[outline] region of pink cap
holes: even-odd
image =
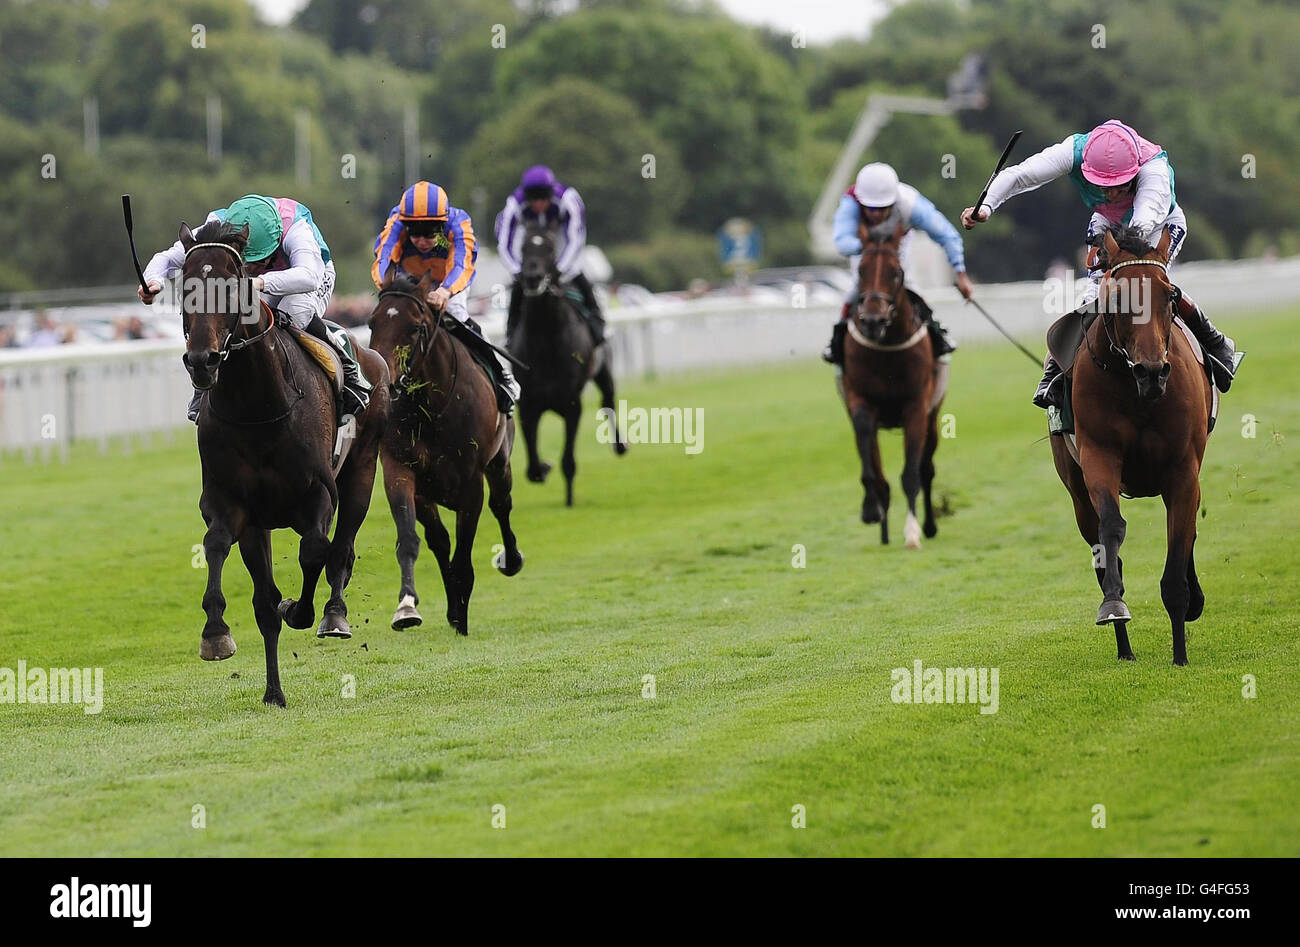
[[[1136,176],[1140,168],[1140,156],[1138,138],[1132,129],[1118,120],[1112,119],[1094,129],[1091,133],[1083,152],[1081,169],[1085,180],[1101,187],[1112,187],[1124,184]]]

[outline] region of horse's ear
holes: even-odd
[[[397,268],[396,266],[390,265],[387,269],[381,283],[381,289],[385,289],[389,288],[396,278]]]
[[[249,224],[245,223],[239,230],[236,235],[241,238],[243,242],[247,243],[251,233]]]
[[[432,280],[430,271],[426,271],[421,277],[418,284],[418,288],[421,294],[427,294],[432,288]]]
[[[1169,248],[1171,241],[1171,232],[1170,228],[1166,226],[1163,230],[1161,238],[1155,249],[1161,260],[1167,263],[1169,258]]]
[[[196,242],[192,232],[186,222],[182,221],[180,226],[179,239],[183,248],[187,250]]]
[[[1116,261],[1116,259],[1120,252],[1118,245],[1109,231],[1105,231],[1103,238],[1103,246],[1107,256],[1107,260],[1113,265]]]
[[[859,219],[858,234],[858,238],[861,243],[865,245],[870,239],[869,227],[865,219],[860,217]]]

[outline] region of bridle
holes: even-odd
[[[285,411],[275,417],[252,421],[225,417],[218,411],[214,400],[209,397],[209,410],[222,422],[236,425],[251,426],[275,423],[288,417],[300,401],[305,398],[305,393],[297,381],[293,361],[285,351],[284,357],[290,376],[290,381],[297,395]],[[251,337],[235,340],[236,327],[228,334],[219,353],[221,363],[225,362],[231,354],[256,343],[267,337],[276,324],[273,313],[268,320],[266,328]],[[202,248],[220,248],[231,254],[236,264],[237,270],[236,277],[242,281],[248,277],[242,256],[233,246],[219,242],[202,242],[191,245],[185,252],[185,262],[195,250]],[[261,300],[254,300],[254,309],[259,326],[261,322]],[[183,335],[188,341],[189,333],[183,323]],[[239,312],[241,325],[243,314]]]
[[[415,302],[423,318],[415,321],[415,343],[421,359],[426,358],[440,332],[444,331],[441,319],[435,318],[426,300],[417,294],[403,289],[390,287],[379,290],[378,297],[381,301],[385,296],[401,296]],[[412,387],[414,381],[409,374],[413,360],[408,358],[404,369],[393,382],[392,389],[395,397],[399,397]],[[452,380],[449,391],[454,388],[459,368],[459,354],[455,345],[452,345],[453,365]],[[445,403],[432,420],[440,418],[450,403],[450,396]]]
[[[884,344],[870,340],[858,328],[856,324],[858,317],[864,315],[868,302],[879,301],[885,303],[887,307],[882,321],[885,333],[892,327],[900,305],[905,286],[905,281],[900,272],[892,294],[874,290],[867,292],[859,291],[849,319],[849,332],[858,343],[870,348],[886,350],[895,350],[909,347],[919,341],[926,331],[924,325],[910,338],[899,344]],[[873,242],[872,244],[864,244],[862,256],[882,257],[887,254],[899,260],[898,250],[887,245]],[[862,263],[859,263],[859,273],[861,278]]]
[[[275,323],[272,316],[265,329],[253,337],[235,340],[235,329],[228,334],[219,353],[220,359],[224,363],[232,353],[260,341],[269,334]],[[187,261],[192,253],[201,248],[220,248],[232,255],[237,268],[236,278],[241,281],[247,278],[246,268],[241,255],[236,249],[228,244],[217,242],[203,242],[194,244],[185,251],[185,261]],[[255,300],[254,311],[257,317],[257,325],[261,323],[260,307]],[[190,331],[183,326],[183,335],[187,341]],[[242,312],[240,322],[243,323]]]
[[[1104,311],[1098,305],[1103,329],[1106,335],[1110,351],[1122,357],[1130,371],[1135,367],[1135,363],[1125,346],[1119,345],[1116,331],[1114,331],[1114,320],[1117,313]],[[1116,270],[1129,266],[1141,265],[1158,267],[1167,274],[1168,266],[1164,261],[1144,259],[1134,259],[1120,262],[1108,267],[1103,274],[1101,282],[1104,284]],[[1094,352],[1087,333],[1083,336],[1093,362],[1102,370],[1108,370],[1109,363],[1103,363]],[[1167,362],[1173,334],[1173,327],[1171,322],[1170,330],[1166,335],[1166,342],[1162,356],[1163,361]],[[1173,287],[1173,297],[1171,304],[1177,301],[1180,292],[1177,287]]]
[[[530,290],[523,282],[521,277],[521,289],[524,295],[530,298],[536,298],[545,295],[549,292],[555,292],[558,296],[558,285],[555,281],[553,271],[555,263],[554,245],[551,241],[550,250],[552,259],[537,287]],[[541,240],[544,234],[548,237],[552,236],[549,230],[539,229],[531,233],[525,232],[524,241],[525,249],[536,240]]]

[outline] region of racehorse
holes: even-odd
[[[1185,622],[1195,621],[1203,612],[1204,596],[1195,570],[1193,553],[1200,496],[1199,473],[1208,436],[1213,390],[1184,332],[1173,330],[1173,308],[1178,292],[1166,276],[1171,235],[1167,228],[1154,250],[1136,230],[1118,228],[1103,235],[1107,269],[1099,287],[1099,315],[1082,336],[1089,357],[1075,361],[1071,389],[1079,463],[1071,456],[1064,436],[1051,437],[1054,465],[1072,498],[1079,532],[1094,551],[1094,568],[1104,596],[1096,624],[1114,624],[1119,660],[1135,660],[1126,632],[1131,615],[1125,602],[1120,549],[1127,528],[1118,503],[1121,491],[1131,497],[1162,496],[1167,510],[1167,553],[1160,593],[1171,623],[1174,665],[1187,665]]]
[[[255,295],[251,311],[243,307],[243,293],[228,292],[231,286],[248,287],[242,254],[248,239],[248,226],[235,231],[228,223],[213,221],[193,233],[182,223],[179,237],[186,254],[182,270],[187,290],[197,278],[209,290],[197,305],[188,291],[182,325],[187,339],[184,363],[196,388],[207,391],[198,418],[198,446],[202,469],[201,513],[208,528],[203,543],[209,578],[202,604],[207,616],[199,655],[205,660],[223,660],[237,651],[224,616],[221,570],[235,541],[253,582],[253,610],[264,641],[267,679],[264,703],[286,706],[278,669],[278,640],[282,620],[294,628],[308,628],[314,621],[314,592],[323,567],[331,589],[317,637],[351,637],[343,591],[353,572],[355,536],[369,508],[380,440],[388,414],[386,366],[374,351],[357,346],[358,358],[367,377],[375,381],[375,394],[362,417],[354,420],[355,445],[335,478],[332,467],[336,436],[336,407],[330,381]],[[300,535],[299,559],[304,582],[298,599],[283,599],[274,579],[271,558],[271,529],[292,528]],[[337,509],[338,519],[332,542],[327,532]]]
[[[512,479],[510,459],[514,438],[514,421],[499,411],[493,384],[462,343],[446,331],[426,301],[433,284],[428,273],[417,282],[390,269],[369,321],[372,346],[385,358],[392,379],[392,417],[381,448],[385,489],[398,532],[396,552],[401,571],[400,601],[391,625],[398,630],[422,624],[413,573],[419,550],[416,520],[424,526],[426,540],[438,562],[447,598],[447,621],[459,634],[468,635],[468,607],[474,584],[473,545],[484,500],[483,479],[489,481],[489,507],[499,523],[505,550],[493,562],[506,577],[517,574],[525,562],[510,524]],[[456,512],[456,549],[452,556],[449,535],[438,516],[439,504]]]
[[[555,232],[538,222],[528,223],[522,243],[520,277],[523,297],[518,328],[507,344],[511,353],[530,367],[521,373],[521,392],[518,408],[528,455],[527,477],[530,482],[543,483],[552,468],[538,457],[537,430],[541,415],[548,410],[559,414],[565,421],[565,443],[561,464],[566,481],[566,506],[573,506],[573,482],[576,471],[574,448],[582,410],[581,395],[588,381],[594,381],[601,392],[603,408],[614,435],[613,444],[616,454],[623,455],[628,450],[615,424],[615,390],[607,346],[594,347],[589,330],[561,287],[556,272]]]
[[[891,491],[883,471],[878,441],[878,430],[903,427],[905,460],[901,481],[909,506],[904,530],[905,548],[920,549],[922,530],[915,513],[917,492],[924,490],[924,534],[928,539],[938,533],[932,507],[933,457],[938,445],[937,417],[942,403],[938,368],[928,336],[928,330],[905,287],[899,249],[904,231],[901,224],[890,234],[874,236],[864,219],[858,226],[863,254],[858,268],[859,296],[849,315],[841,389],[854,432],[861,463],[861,481],[865,493],[860,517],[865,524],[880,523],[882,545],[889,542],[887,517]]]

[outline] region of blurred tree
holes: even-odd
[[[456,182],[457,200],[466,201],[474,188],[481,187],[487,191],[489,211],[494,216],[518,182],[522,169],[534,164],[548,164],[561,180],[578,188],[586,205],[591,242],[633,240],[670,225],[690,188],[675,151],[643,121],[632,103],[585,80],[565,78],[527,95],[506,113],[484,125],[464,155]],[[475,221],[479,231],[491,234],[493,219]],[[647,155],[653,156],[653,177],[643,175]]]

